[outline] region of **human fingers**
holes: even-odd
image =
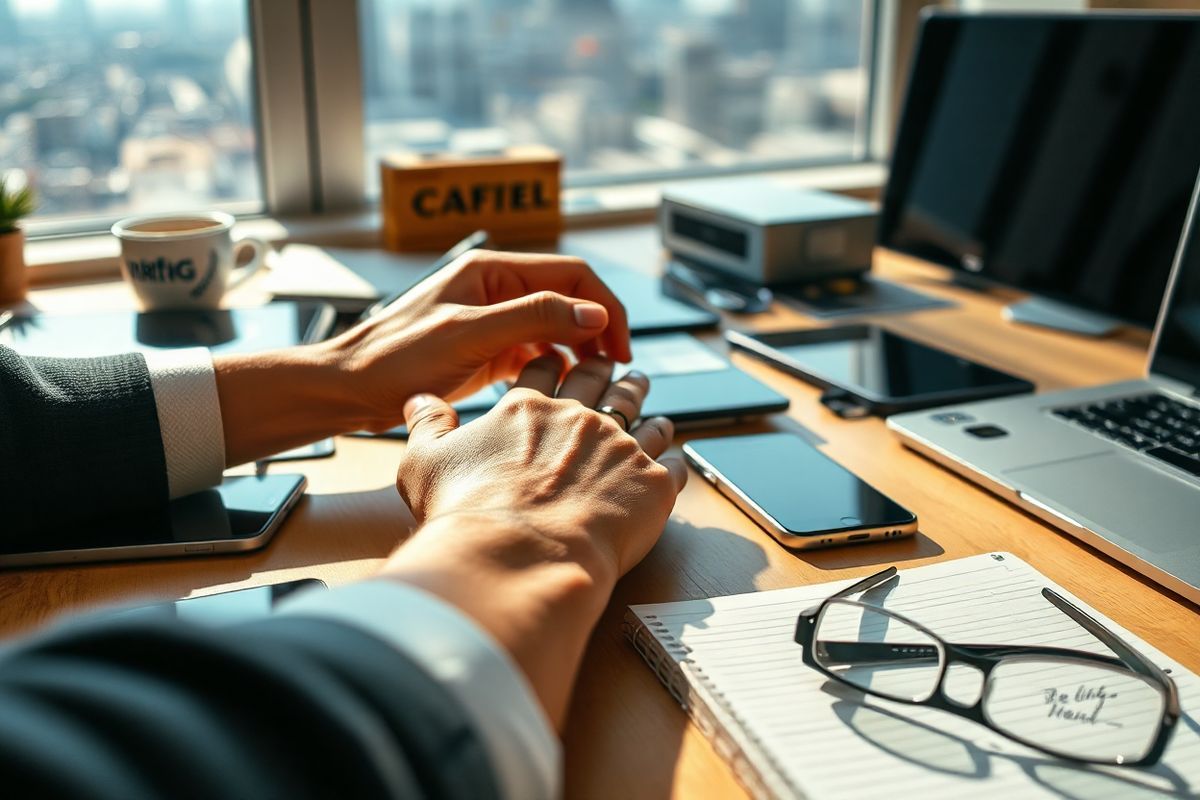
[[[659,462],[662,466],[666,467],[672,478],[676,494],[682,491],[686,484],[688,479],[688,473],[687,468],[683,460],[677,457],[660,458]]]
[[[652,458],[657,459],[670,445],[673,439],[674,429],[673,423],[665,417],[652,417],[644,420],[635,427],[632,434],[644,451]]]
[[[560,399],[569,399],[577,401],[589,409],[595,409],[604,394],[612,378],[613,365],[612,360],[594,357],[583,359],[570,370],[563,379],[557,395]]]
[[[562,355],[554,350],[528,362],[521,371],[512,388],[525,388],[537,391],[549,397],[554,397],[565,365]]]
[[[640,415],[642,405],[649,390],[649,379],[639,371],[631,371],[624,376],[609,385],[596,404],[597,410],[614,419],[627,432],[632,431]]]
[[[409,434],[408,439],[410,446],[435,441],[458,427],[459,421],[457,413],[453,407],[440,398],[429,394],[418,394],[411,397],[405,402],[403,410]]]
[[[542,290],[497,303],[464,309],[470,320],[470,337],[497,350],[533,343],[547,342],[571,346],[580,351],[594,350],[596,341],[603,333],[609,322],[609,314],[605,307],[592,301],[571,297],[552,291]]]
[[[547,291],[598,304],[607,311],[607,327],[598,335],[608,356],[617,361],[627,362],[632,359],[628,318],[623,304],[583,259],[564,255],[520,253],[493,253],[477,251],[462,266],[464,273],[491,274],[496,280],[483,282],[489,286],[488,293],[497,293],[491,302],[504,301],[532,293]]]

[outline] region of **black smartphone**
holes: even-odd
[[[683,445],[686,459],[702,476],[788,549],[804,550],[853,543],[891,539],[916,533],[918,518],[792,433],[768,433],[697,440]]]
[[[650,376],[651,386],[642,409],[642,417],[661,416],[670,418],[679,429],[733,424],[757,417],[786,410],[790,404],[787,398],[738,369],[730,367],[718,371]]]
[[[844,416],[859,416],[852,409],[883,416],[899,412],[1032,392],[1035,386],[1028,381],[907,338],[875,325],[855,325],[760,334],[726,331],[726,339],[733,346],[751,353],[787,372],[828,390],[823,402]]]
[[[113,614],[124,618],[157,615],[165,615],[203,624],[226,624],[247,621],[266,616],[284,599],[301,590],[327,588],[325,583],[317,579],[301,579],[287,582],[227,591],[203,596],[119,610]]]
[[[265,546],[303,493],[306,482],[304,476],[291,474],[227,477],[220,486],[180,498],[158,507],[104,517],[65,528],[40,530],[30,537],[0,537],[0,566],[7,567],[211,554],[249,551]]]
[[[327,438],[273,455],[263,459],[259,459],[257,463],[261,463],[300,460],[312,460],[332,457],[336,452],[336,446],[333,438]]]

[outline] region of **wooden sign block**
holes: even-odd
[[[476,229],[488,230],[494,244],[505,246],[557,240],[562,228],[560,197],[561,155],[545,146],[511,147],[501,155],[489,157],[419,156],[394,156],[381,160],[383,245],[394,251],[421,251],[447,248]]]

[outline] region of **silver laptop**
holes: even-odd
[[[1084,541],[1192,601],[1200,603],[1200,219],[1200,183],[1194,193],[1155,330],[1145,379],[1064,392],[972,403],[893,416],[886,423],[909,446]]]

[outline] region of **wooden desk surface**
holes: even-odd
[[[626,605],[778,588],[868,574],[882,565],[912,566],[996,550],[1010,551],[1193,670],[1200,670],[1200,618],[1196,607],[1160,589],[1111,560],[902,447],[878,419],[840,421],[816,402],[817,390],[738,353],[734,363],[792,398],[790,412],[765,423],[680,436],[705,436],[788,427],[815,439],[826,453],[919,515],[922,531],[916,538],[795,555],[783,549],[694,474],[660,542],[648,557],[622,581],[593,638],[576,689],[565,741],[568,796],[601,798],[734,797],[743,795],[727,768],[621,636],[620,619]],[[272,466],[272,471],[306,473],[309,492],[267,549],[248,555],[0,572],[0,636],[31,628],[65,611],[140,598],[169,598],[315,576],[334,586],[368,576],[406,534],[411,519],[392,486],[402,443],[343,437],[334,458]],[[878,255],[877,273],[956,303],[953,307],[879,317],[890,328],[1031,379],[1044,391],[1141,376],[1149,336],[1127,332],[1099,341],[1004,323],[999,313],[1005,298],[950,286],[943,271],[892,254]],[[657,240],[652,227],[635,227],[572,232],[570,242],[648,270],[657,269]],[[772,313],[729,323],[765,331],[815,324],[783,307]],[[34,301],[48,308],[78,305],[100,296],[125,298],[118,289],[83,295],[79,289],[38,292]],[[711,333],[703,338],[721,348],[720,337]]]

